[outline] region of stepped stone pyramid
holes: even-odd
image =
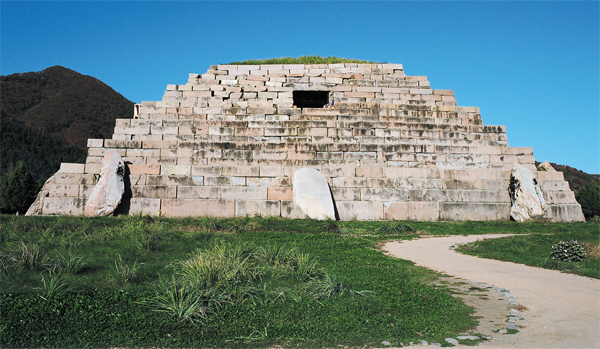
[[[452,90],[431,89],[426,76],[406,76],[402,64],[371,64],[342,63],[336,64],[213,65],[205,74],[190,74],[186,85],[168,85],[162,101],[135,104],[133,119],[117,119],[112,139],[89,139],[86,164],[62,164],[60,170],[47,185],[47,195],[43,200],[42,214],[82,215],[86,200],[98,178],[102,157],[110,150],[118,151],[127,165],[126,192],[118,211],[123,214],[137,213],[166,216],[206,216],[229,217],[250,215],[296,217],[293,200],[292,176],[300,167],[313,167],[328,179],[340,220],[509,220],[510,216],[509,178],[513,163],[520,163],[535,174],[548,207],[548,220],[553,221],[583,220],[581,209],[561,172],[536,171],[532,148],[509,147],[505,127],[483,125],[478,107],[458,107]]]

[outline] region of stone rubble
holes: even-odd
[[[538,165],[537,170],[540,171],[551,172],[555,172],[555,170],[550,164],[548,161],[545,161]]]

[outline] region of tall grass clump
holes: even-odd
[[[389,235],[395,235],[403,233],[411,233],[416,231],[411,227],[411,226],[399,223],[395,224],[387,224],[380,227],[377,230],[379,233]]]
[[[226,305],[248,301],[254,304],[262,304],[287,299],[302,300],[306,295],[311,299],[320,299],[343,293],[347,290],[335,277],[331,276],[319,265],[318,260],[307,253],[302,253],[298,249],[284,245],[270,244],[259,246],[252,244],[234,244],[226,242],[215,242],[203,249],[199,249],[187,259],[174,264],[175,273],[171,279],[164,278],[159,281],[157,296],[145,304],[157,310],[169,312],[177,319],[198,323],[209,314]]]
[[[162,243],[170,239],[170,232],[168,227],[165,222],[162,222],[153,220],[148,215],[148,218],[134,220],[128,225],[127,229],[128,229],[127,233],[133,240],[138,249],[147,252],[154,251],[158,249]]]
[[[61,252],[56,252],[56,256],[50,259],[51,261],[51,268],[54,270],[58,270],[62,273],[69,274],[75,274],[81,270],[86,264],[83,260],[83,256],[75,255],[70,249],[64,254],[59,253]]]
[[[210,308],[207,304],[211,301],[203,296],[201,291],[189,285],[178,281],[173,277],[170,282],[164,283],[164,291],[158,294],[153,298],[141,303],[154,309],[155,311],[168,313],[179,322],[188,321],[195,325],[201,324],[203,320],[207,318]]]
[[[45,300],[53,298],[58,298],[64,295],[68,292],[68,284],[64,275],[60,272],[53,272],[49,270],[47,277],[42,273],[41,277],[42,281],[42,284],[40,297]]]
[[[111,266],[111,279],[115,284],[120,285],[124,285],[136,279],[137,275],[136,274],[140,266],[137,262],[137,260],[131,265],[124,262],[120,254],[116,255],[118,257],[113,266]]]
[[[46,255],[41,249],[39,245],[35,243],[27,243],[21,242],[19,247],[15,250],[9,252],[9,259],[13,264],[19,272],[23,270],[41,270],[46,268],[49,259]]]

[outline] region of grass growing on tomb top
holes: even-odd
[[[291,57],[274,58],[258,60],[247,60],[245,61],[231,62],[227,64],[234,65],[247,65],[270,64],[320,64],[343,63],[376,63],[376,62],[354,59],[342,58],[333,56],[323,57],[312,55],[307,56]]]

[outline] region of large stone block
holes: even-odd
[[[384,204],[383,202],[365,201],[337,201],[336,205],[340,220],[346,221],[355,220],[361,221],[378,220],[384,219],[383,210]]]
[[[269,187],[268,190],[268,200],[286,200],[288,201],[293,200],[293,192],[292,188],[286,187]]]
[[[581,222],[585,221],[581,208],[580,204],[559,204],[557,205],[549,205],[548,216],[548,220],[552,222]]]
[[[440,202],[440,220],[453,221],[501,221],[510,219],[510,203],[473,203],[451,202]]]
[[[248,187],[237,186],[233,187],[221,187],[221,199],[238,200],[267,200],[268,195],[268,191],[266,187]]]
[[[85,169],[85,164],[69,163],[61,163],[60,167],[59,172],[64,173],[83,173]]]
[[[384,219],[389,220],[403,220],[426,221],[438,221],[440,214],[439,202],[388,202],[384,204]]]
[[[81,216],[84,214],[84,210],[86,199],[78,197],[46,197],[43,202],[42,215],[62,215]]]
[[[48,196],[53,197],[77,197],[79,193],[79,184],[60,184],[56,183],[58,184],[47,185]]]
[[[250,216],[271,217],[279,217],[281,214],[281,205],[280,201],[276,200],[235,200],[235,216],[238,217]]]
[[[177,199],[221,199],[221,187],[196,186],[177,186]]]
[[[121,202],[115,211],[115,213],[125,215],[143,215],[158,216],[160,215],[161,199],[157,198],[123,198]]]
[[[229,218],[235,216],[235,200],[222,200],[200,199],[163,199],[161,203],[161,215],[165,217],[212,217]]]
[[[176,198],[177,186],[153,185],[131,185],[132,198]]]

